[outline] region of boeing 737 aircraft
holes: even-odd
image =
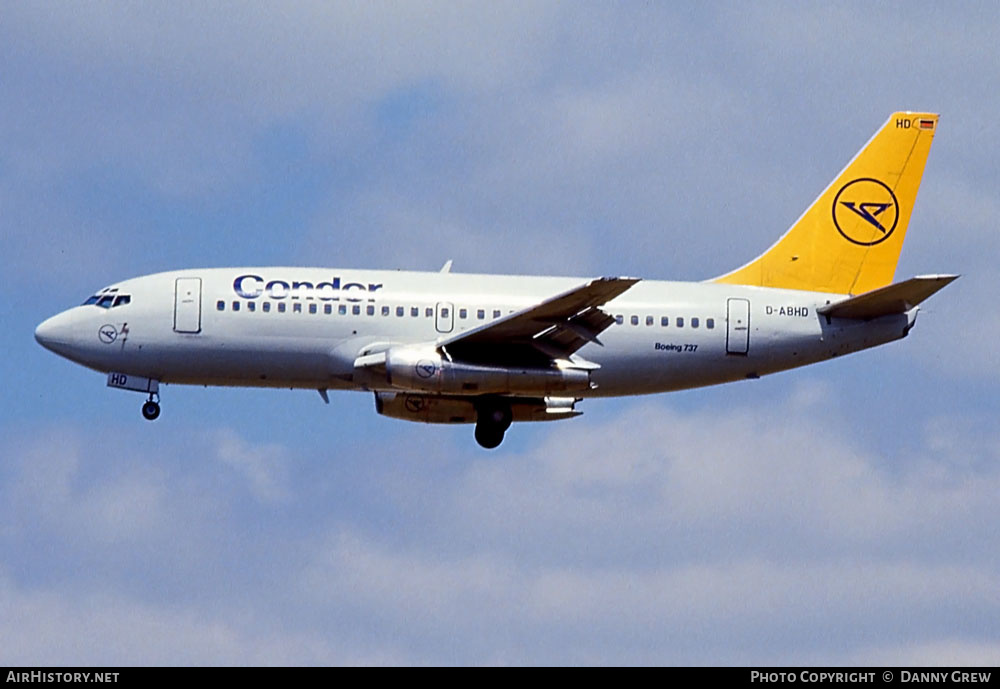
[[[475,423],[475,438],[484,448],[498,447],[512,422],[568,419],[581,413],[576,406],[585,398],[656,393],[754,378],[905,338],[915,323],[919,304],[958,276],[932,275],[892,281],[938,119],[937,114],[896,112],[771,249],[749,263],[720,277],[697,283],[657,281],[623,277],[578,278],[457,274],[449,262],[437,273],[280,267],[250,267],[182,270],[129,279],[102,289],[79,305],[42,322],[34,333],[38,342],[59,355],[107,375],[107,386],[146,393],[142,413],[149,421],[158,418],[161,383],[316,389],[328,403],[328,390],[372,391],[378,414],[425,423]]]

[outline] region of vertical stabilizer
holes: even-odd
[[[898,112],[893,115],[796,222],[768,251],[744,266],[717,278],[713,282],[850,294],[863,293],[891,283],[893,278],[925,165],[938,122],[938,114]]]

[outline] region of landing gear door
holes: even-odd
[[[727,354],[738,355],[747,355],[749,346],[749,333],[750,303],[748,299],[736,298],[729,298],[727,304]]]
[[[201,289],[202,283],[201,278],[176,278],[175,288],[174,331],[180,333],[199,333],[201,329]]]
[[[448,333],[452,332],[454,324],[454,311],[452,303],[440,302],[436,306],[436,318],[435,322],[437,331],[441,333]]]

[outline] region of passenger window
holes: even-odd
[[[638,325],[639,320],[637,315],[633,315],[630,319],[631,324],[634,326]]]
[[[502,312],[498,309],[494,309],[493,312],[493,318],[495,319],[500,317],[501,313]]]
[[[347,313],[347,308],[346,304],[340,304],[338,307],[338,314],[341,315],[346,315]]]
[[[425,309],[425,317],[429,318],[433,316],[433,310],[430,306]]]
[[[477,319],[482,320],[485,318],[485,310],[483,309],[478,309],[477,312]]]
[[[293,312],[296,313],[301,313],[302,309],[302,304],[297,302],[293,304]]]
[[[646,319],[646,326],[652,326],[654,323],[654,318],[651,316],[647,316]]]
[[[309,313],[312,314],[316,314],[317,312],[317,304],[313,303],[309,305]]]
[[[248,301],[247,304],[247,308],[250,312],[254,312],[256,309],[256,303],[253,301]]]
[[[400,317],[404,316],[404,307],[402,306],[397,306],[396,309],[396,317]]]
[[[360,315],[360,305],[356,304],[352,306],[352,314],[355,315]]]
[[[374,305],[373,305],[368,304],[366,308],[366,314],[369,316],[373,316],[375,313],[375,309]]]
[[[463,308],[462,307],[459,311],[459,315],[460,319],[466,319],[467,317],[467,309]]]
[[[325,304],[324,307],[324,314],[328,315],[332,314],[332,305],[330,304]]]
[[[669,317],[665,316],[664,316],[662,317],[661,318],[661,327],[667,327],[669,324]]]
[[[239,311],[240,309],[240,302],[238,301],[233,301],[232,306],[232,310],[235,311]]]
[[[418,317],[419,315],[419,307],[411,307],[411,317]]]
[[[381,315],[384,316],[389,316],[390,314],[390,307],[387,305],[383,305],[381,308]]]
[[[270,311],[271,303],[265,301],[262,305],[262,309],[265,313]]]
[[[449,318],[449,314],[450,310],[447,308],[442,308],[441,311],[441,316],[444,320],[445,319]]]
[[[283,313],[286,311],[286,304],[283,302],[279,302],[277,306],[277,308],[278,312]]]
[[[220,299],[217,303],[217,310],[220,311],[224,311],[225,306],[225,302],[221,300]]]
[[[715,323],[714,319],[709,317],[706,321],[706,327],[709,329],[714,329]]]
[[[623,323],[623,316],[619,314],[615,316],[615,321],[617,325],[622,325]]]
[[[676,323],[677,327],[683,327],[684,325],[684,319],[683,317],[679,317],[676,319]]]
[[[700,323],[700,321],[698,317],[693,317],[691,320],[691,327],[694,328],[698,328]]]

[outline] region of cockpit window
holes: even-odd
[[[95,305],[107,309],[128,304],[131,302],[131,296],[127,294],[118,294],[118,288],[106,288],[86,300],[83,305]]]

